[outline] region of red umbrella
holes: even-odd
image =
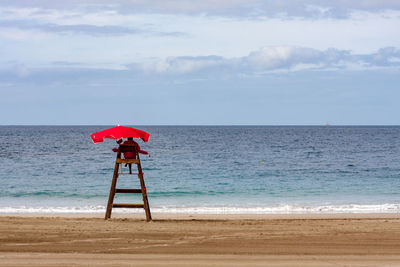
[[[103,142],[105,138],[116,139],[132,137],[135,138],[141,138],[144,142],[148,142],[150,135],[150,134],[141,130],[130,127],[122,126],[117,126],[112,128],[111,128],[95,133],[91,134],[91,137],[94,143]]]

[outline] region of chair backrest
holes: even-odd
[[[123,144],[119,145],[119,150],[124,153],[125,152],[134,152],[138,153],[138,150],[136,145],[132,144]]]
[[[137,158],[138,152],[137,146],[134,144],[122,144],[120,145],[119,146],[119,151],[123,153],[127,153],[129,156],[129,158]],[[135,155],[137,156],[134,156]]]

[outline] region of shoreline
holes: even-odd
[[[371,213],[400,213],[400,203],[396,202],[389,202],[377,204],[362,204],[358,203],[336,204],[318,204],[310,205],[290,204],[270,205],[272,206],[260,205],[256,206],[252,204],[248,205],[243,204],[236,206],[230,205],[226,206],[222,205],[213,205],[209,206],[205,205],[199,206],[160,206],[154,205],[150,202],[152,212],[162,214],[233,214],[322,214],[328,214]],[[24,205],[4,206],[0,207],[0,214],[42,214],[46,213],[51,214],[101,214],[105,212],[106,207],[102,205],[78,205],[44,206],[38,205],[28,206]],[[132,213],[141,213],[130,209],[120,209],[113,211],[116,213],[127,214]]]

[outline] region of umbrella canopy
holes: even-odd
[[[92,139],[94,143],[103,142],[105,137],[106,138],[112,139],[129,138],[127,137],[139,138],[143,140],[144,142],[148,142],[150,135],[150,134],[141,130],[130,127],[122,126],[117,126],[95,133],[91,134],[91,139]]]

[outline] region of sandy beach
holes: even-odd
[[[123,214],[115,215],[113,219],[105,221],[102,215],[0,215],[0,265],[6,266],[25,265],[113,265],[117,266],[126,265],[151,266],[161,265],[178,266],[364,266],[400,266],[400,214],[341,214],[287,215],[153,215],[154,222],[146,223],[143,219],[143,215],[129,215]]]

